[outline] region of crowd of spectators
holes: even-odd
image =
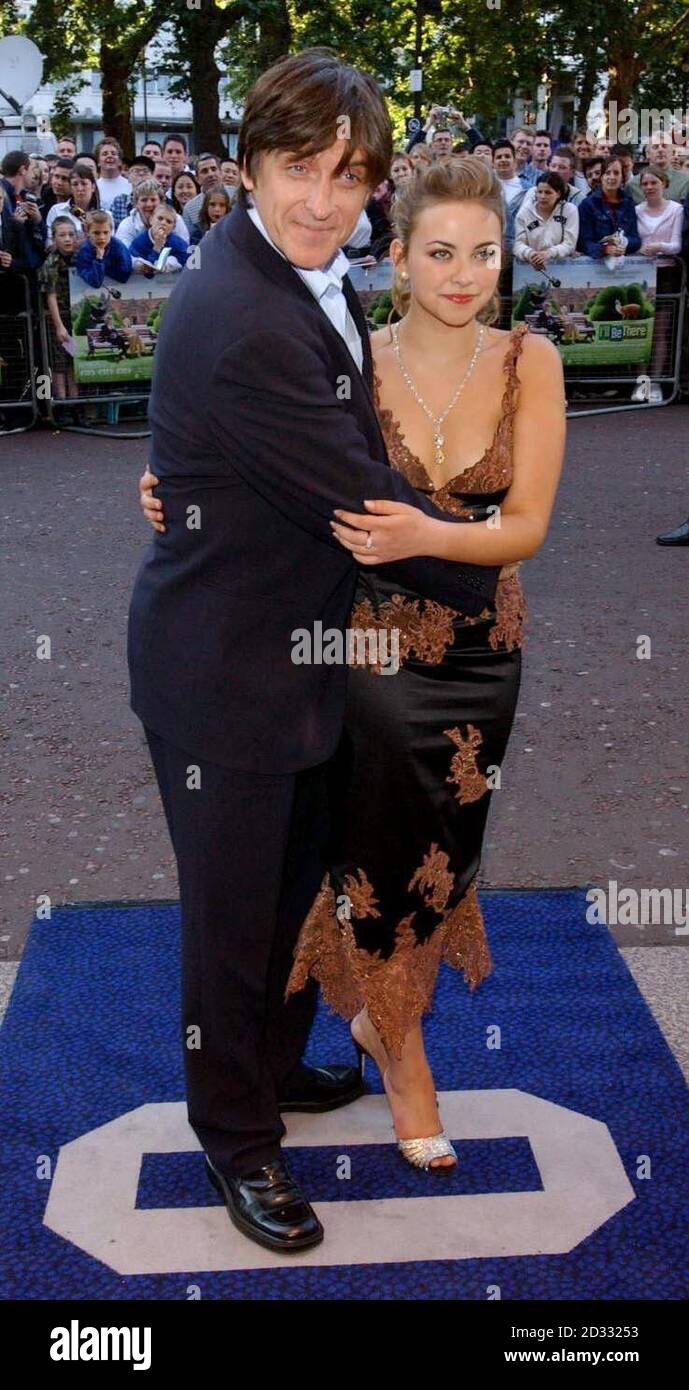
[[[175,134],[160,142],[151,139],[127,162],[116,139],[105,136],[90,153],[78,150],[72,137],[61,137],[54,155],[42,157],[15,150],[3,157],[0,181],[0,314],[21,313],[28,283],[34,307],[43,296],[57,365],[66,373],[67,363],[57,350],[68,335],[68,270],[72,265],[89,285],[98,287],[106,275],[116,280],[182,270],[194,248],[231,207],[240,181],[237,162],[225,153],[205,151],[191,158],[185,137]],[[493,166],[504,195],[506,218],[504,269],[509,270],[513,258],[545,273],[547,263],[578,255],[609,258],[639,253],[650,257],[681,254],[689,259],[689,146],[686,126],[678,122],[671,131],[653,136],[639,151],[581,130],[556,143],[547,130],[520,127],[492,140],[457,111],[435,105],[405,147],[394,152],[388,177],[373,191],[344,250],[350,259],[381,260],[390,253],[396,192],[421,164],[469,152]]]

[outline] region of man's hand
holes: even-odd
[[[382,499],[364,502],[368,516],[337,509],[334,514],[338,521],[329,522],[336,538],[361,565],[377,565],[419,556],[433,555],[432,539],[436,521],[412,505]],[[367,546],[368,536],[371,543]]]
[[[37,204],[30,202],[23,204],[23,205],[30,220],[40,223],[41,219],[41,215],[40,210]]]
[[[0,265],[5,269],[9,269],[12,264],[12,254],[4,250],[0,250]]]
[[[164,522],[164,514],[162,500],[153,497],[151,489],[158,485],[160,480],[147,469],[139,481],[140,504],[143,510],[145,517],[158,532],[164,533],[166,529]]]

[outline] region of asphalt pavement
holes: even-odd
[[[688,408],[682,405],[571,421],[566,464],[548,539],[539,554],[522,566],[529,616],[520,706],[499,792],[493,797],[479,886],[523,887],[587,885],[688,890],[689,730],[689,549],[658,548],[654,537],[689,515]],[[1,560],[2,660],[0,883],[2,887],[1,953],[9,962],[19,957],[40,894],[59,902],[170,899],[178,896],[174,861],[141,727],[128,706],[125,638],[128,597],[148,536],[137,502],[137,481],[146,460],[149,441],[102,439],[42,429],[0,439],[3,543]],[[620,943],[683,945],[671,926],[613,928]]]

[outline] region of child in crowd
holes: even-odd
[[[81,277],[94,288],[100,288],[106,275],[122,283],[127,281],[132,271],[132,260],[128,249],[113,235],[111,218],[108,213],[103,211],[94,211],[87,214],[86,221],[86,239],[79,248],[76,257],[76,268]]]
[[[138,234],[130,244],[130,253],[135,266],[142,262],[154,266],[163,248],[168,248],[171,252],[165,265],[165,271],[179,271],[183,269],[189,254],[189,246],[174,230],[178,216],[171,206],[163,203],[157,206],[152,214],[149,227]]]
[[[71,336],[72,328],[70,307],[69,270],[73,263],[77,242],[77,233],[71,217],[64,215],[55,218],[52,224],[53,247],[39,271],[39,283],[44,294],[48,313],[47,318],[49,345],[49,359],[52,372],[53,397],[57,399],[78,396],[78,387],[74,377],[72,359],[62,346]]]
[[[214,225],[230,211],[230,198],[224,188],[215,188],[206,191],[199,211],[198,224],[192,233],[191,240],[192,244],[198,244],[210,229]]]

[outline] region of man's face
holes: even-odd
[[[550,157],[551,149],[551,142],[549,136],[535,136],[533,147],[533,158],[536,163],[545,165]]]
[[[560,174],[567,184],[571,183],[573,174],[573,169],[571,163],[568,158],[559,155],[556,153],[550,157],[548,168],[553,172]]]
[[[200,160],[197,169],[197,177],[202,191],[204,192],[212,188],[219,186],[221,182],[220,168],[217,159],[208,159]]]
[[[654,163],[665,170],[670,165],[671,145],[669,140],[654,139],[648,142],[646,147],[647,157],[650,163]]]
[[[178,140],[170,140],[165,143],[163,154],[166,161],[170,166],[173,176],[184,168],[186,164],[186,152],[183,145]]]
[[[473,154],[487,164],[492,165],[493,161],[493,154],[491,146],[487,144],[481,143],[474,146],[472,152]]]
[[[224,184],[229,187],[234,187],[238,185],[239,181],[239,171],[238,166],[234,160],[229,160],[221,162],[221,179]]]
[[[441,130],[435,132],[431,144],[431,149],[434,156],[438,157],[442,157],[450,154],[452,150],[452,143],[453,139],[452,134],[449,130]]]
[[[42,184],[42,173],[40,163],[37,159],[32,159],[28,168],[26,186],[30,191],[35,193],[39,191]]]
[[[28,179],[29,163],[27,159],[27,163],[20,168],[14,176],[13,174],[11,181],[16,191],[19,192],[26,188]]]
[[[576,137],[574,144],[575,153],[580,160],[588,157],[592,154],[593,148],[591,143],[586,135],[582,134]]]
[[[69,137],[63,137],[58,141],[57,148],[57,152],[60,157],[70,158],[74,159],[76,155],[76,144],[74,140]]]
[[[251,191],[258,211],[270,236],[292,264],[308,269],[323,267],[349,238],[372,190],[368,180],[364,152],[357,148],[353,153],[349,164],[336,176],[335,169],[342,156],[343,142],[338,139],[328,148],[314,155],[302,156],[295,152],[279,150],[263,151],[259,157],[253,179],[243,169],[241,175],[244,186]]]
[[[100,173],[106,177],[113,177],[119,173],[121,163],[119,153],[116,146],[105,144],[101,149],[99,156]]]
[[[130,167],[128,172],[128,176],[134,188],[146,178],[151,177],[150,170],[144,165],[133,162]]]
[[[141,153],[154,160],[155,161],[161,159],[162,153],[162,149],[158,142],[147,142],[143,147]]]
[[[62,168],[56,166],[53,170],[51,177],[51,187],[57,198],[64,201],[69,197],[71,189],[71,174],[70,170]]]
[[[600,186],[603,168],[602,160],[590,166],[586,171],[585,176],[590,189],[596,188]]]
[[[531,142],[529,136],[524,131],[518,131],[512,138],[512,142],[515,148],[515,153],[518,165],[522,165],[527,162],[530,154]]]
[[[509,147],[505,146],[495,150],[493,157],[494,167],[499,177],[506,180],[514,177],[516,172],[516,161],[514,155]]]
[[[165,161],[156,161],[154,176],[156,180],[162,187],[166,193],[170,188],[172,181],[172,173],[170,165]]]

